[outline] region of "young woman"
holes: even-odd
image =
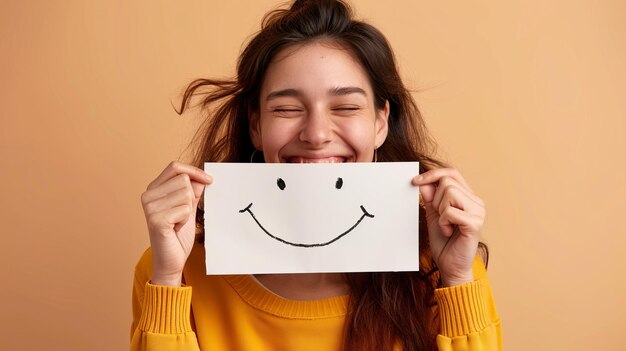
[[[199,79],[191,83],[184,94],[181,114],[194,96],[203,93],[207,121],[194,140],[198,147],[193,166],[172,161],[141,196],[152,244],[136,267],[133,300],[132,350],[501,350],[501,331],[483,261],[476,254],[487,256],[486,247],[477,241],[485,214],[484,205],[456,169],[449,168],[434,158],[434,147],[416,105],[400,79],[389,44],[377,28],[353,19],[350,8],[339,0],[296,1],[290,9],[273,11],[265,17],[261,31],[251,40],[239,58],[236,79],[228,80]],[[253,276],[208,276],[204,275],[203,220],[202,200],[204,186],[211,186],[212,179],[201,169],[205,161],[248,162],[252,160],[276,163],[420,161],[423,169],[412,181],[421,191],[420,234],[420,272],[325,274],[273,274]]]

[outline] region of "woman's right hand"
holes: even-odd
[[[202,170],[193,166],[173,161],[163,171],[155,180],[150,183],[141,198],[149,232],[153,261],[153,272],[151,283],[156,285],[181,286],[183,268],[193,246],[195,238],[195,225],[196,209],[205,186],[212,183],[212,178]]]

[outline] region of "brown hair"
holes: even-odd
[[[324,40],[335,43],[351,51],[363,66],[368,75],[374,94],[376,107],[380,109],[389,101],[390,107],[388,136],[377,152],[378,162],[405,161],[420,161],[420,172],[446,165],[435,158],[436,144],[429,134],[416,104],[400,79],[391,47],[383,35],[375,27],[354,19],[351,8],[342,1],[330,0],[295,1],[289,9],[274,10],[264,17],[261,31],[252,38],[239,57],[236,78],[231,80],[198,79],[190,83],[185,90],[179,114],[183,113],[195,95],[203,95],[201,106],[207,117],[190,144],[195,145],[194,164],[202,169],[204,162],[249,162],[254,149],[249,133],[249,115],[258,111],[260,90],[268,66],[278,52],[290,46]],[[345,328],[344,349],[349,350],[389,350],[400,344],[404,350],[436,350],[435,338],[439,324],[433,296],[435,287],[440,286],[437,269],[431,257],[424,211],[420,210],[420,272],[345,274],[351,291]],[[199,206],[196,220],[199,227],[203,227],[203,210]]]

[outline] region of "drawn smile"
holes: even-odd
[[[251,210],[253,203],[251,203],[243,209],[239,210],[239,214],[240,213],[248,212],[260,228],[270,237],[285,244],[298,247],[303,247],[307,248],[316,247],[321,247],[329,245],[343,237],[349,233],[356,228],[365,217],[374,218],[374,215],[368,213],[366,209],[361,204],[360,208],[363,213],[359,219],[351,227],[328,242],[311,244],[299,243],[290,242],[272,234],[266,229],[262,225]]]

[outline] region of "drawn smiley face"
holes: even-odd
[[[278,236],[273,234],[264,227],[255,215],[252,210],[253,203],[250,203],[249,205],[239,211],[239,213],[243,213],[248,212],[253,219],[263,232],[273,239],[291,246],[308,248],[317,247],[321,247],[329,245],[335,242],[345,236],[356,228],[362,221],[365,217],[374,218],[375,216],[367,211],[363,205],[360,205],[360,208],[363,213],[362,214],[351,227],[341,233],[332,239],[326,242],[309,244],[303,243],[297,243],[286,240]],[[277,187],[283,192],[287,187],[287,184],[282,178],[278,178],[276,182]],[[335,183],[335,187],[338,191],[343,187],[344,181],[340,176]]]

